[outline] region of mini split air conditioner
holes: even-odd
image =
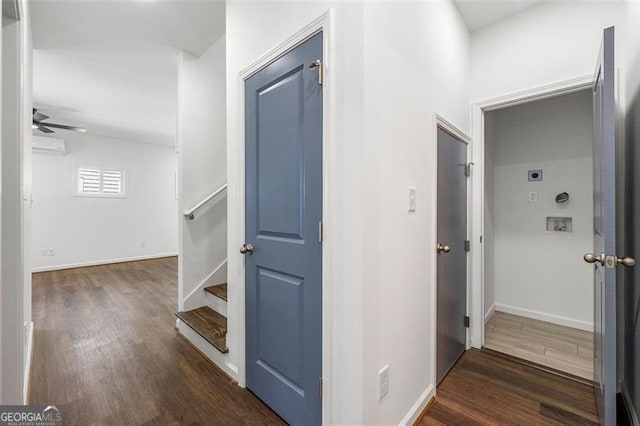
[[[65,139],[37,136],[33,136],[32,148],[34,153],[48,154],[61,155],[65,155],[66,151]]]

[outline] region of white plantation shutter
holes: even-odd
[[[86,168],[79,168],[78,172],[79,178],[79,192],[82,194],[94,194],[100,192],[100,170],[96,169]]]
[[[117,197],[124,197],[124,173],[122,170],[110,169],[104,169],[92,167],[77,167],[77,195]]]
[[[122,171],[107,170],[102,171],[102,192],[110,194],[122,194]]]

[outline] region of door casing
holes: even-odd
[[[433,329],[431,334],[432,338],[433,354],[432,370],[435,384],[436,379],[437,365],[437,282],[437,257],[435,249],[437,243],[437,181],[436,183],[433,198],[435,201],[436,220],[433,221],[432,228],[433,241],[431,245],[433,257],[436,258],[433,271],[432,278],[434,284],[432,287],[432,299],[433,301],[432,318]],[[438,128],[442,129],[454,136],[467,145],[467,161],[471,162],[473,144],[472,140],[469,136],[436,112],[433,117],[434,140],[437,141],[438,137]],[[471,180],[467,178],[467,233],[469,234],[471,227]],[[468,314],[470,309],[470,289],[469,285],[470,281],[470,257],[467,255],[467,304],[466,308]],[[470,348],[470,334],[468,329],[466,333],[466,349]],[[437,168],[435,175],[437,177]],[[436,168],[438,166],[436,161]]]
[[[245,196],[245,102],[245,80],[271,62],[291,50],[319,32],[323,32],[323,65],[325,69],[323,87],[323,135],[322,142],[323,148],[322,169],[323,191],[322,198],[323,206],[322,219],[324,223],[322,253],[322,360],[323,382],[330,384],[333,376],[331,356],[332,344],[331,310],[333,306],[331,297],[332,269],[332,218],[330,206],[332,206],[330,165],[334,163],[336,154],[332,141],[336,120],[334,107],[335,91],[329,70],[333,61],[333,50],[331,46],[333,21],[333,10],[330,9],[281,43],[261,56],[238,74],[237,82],[239,105],[239,128],[238,147],[228,155],[234,155],[236,166],[232,175],[236,183],[233,187],[229,181],[230,189],[236,191],[234,214],[240,217],[238,238],[228,242],[229,250],[228,256],[242,256],[238,250],[245,241],[245,219],[246,215]],[[234,304],[233,310],[236,329],[230,328],[230,333],[235,335],[233,342],[229,344],[229,350],[238,354],[236,369],[238,386],[246,387],[246,341],[245,276],[244,259],[241,259],[237,276],[236,290],[230,294],[229,302]],[[331,386],[325,385],[323,389],[322,408],[322,423],[332,423]],[[230,300],[235,295],[235,301]]]
[[[582,77],[563,81],[555,84],[543,86],[524,91],[516,92],[507,95],[478,102],[472,104],[472,133],[473,141],[471,160],[474,164],[470,179],[472,199],[470,205],[471,223],[469,228],[471,247],[469,259],[470,265],[470,286],[469,299],[470,311],[469,346],[476,348],[482,348],[485,339],[484,332],[485,315],[484,308],[484,245],[479,241],[484,233],[484,199],[485,183],[484,154],[485,150],[484,129],[484,112],[540,100],[591,88],[593,84],[593,75]]]

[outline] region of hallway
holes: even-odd
[[[64,423],[71,425],[96,424],[281,424],[282,420],[249,391],[239,388],[181,337],[175,329],[177,290],[177,258],[160,259],[33,274],[33,316],[35,331],[29,398],[29,404],[62,406]]]

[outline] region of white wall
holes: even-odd
[[[592,228],[593,224],[592,105],[591,92],[588,90],[487,113],[493,120],[492,132],[487,132],[485,144],[493,146],[494,175],[495,253],[494,261],[495,279],[495,303],[498,310],[514,309],[516,313],[592,330],[593,312],[592,269],[585,266],[582,255],[591,251],[593,244]],[[546,231],[546,216],[572,217],[573,232],[563,233]],[[528,182],[527,171],[543,169],[543,180],[539,182]],[[571,200],[560,205],[555,202],[555,195],[567,191]],[[537,191],[538,203],[530,203],[527,196],[530,191]]]
[[[180,188],[179,203],[181,212],[195,205],[226,182],[226,120],[225,71],[226,41],[224,35],[199,58],[183,52],[179,62],[179,90],[178,129]],[[203,305],[205,293],[199,288],[210,278],[208,285],[225,282],[227,243],[227,203],[224,195],[219,197],[196,214],[196,219],[190,222],[180,215],[179,303],[181,309],[191,309]],[[221,267],[214,276],[210,276],[220,265]]]
[[[31,201],[33,176],[32,132],[31,130],[32,120],[33,94],[33,53],[31,11],[29,1],[22,1],[22,10],[21,28],[22,36],[22,86],[23,94],[21,107],[22,111],[22,202],[22,212],[23,232],[22,241],[23,283],[23,317],[25,330],[24,353],[24,362],[23,402],[26,403],[30,373],[31,352],[33,340],[32,306],[32,261],[31,257],[32,237],[32,206]]]
[[[435,347],[436,207],[436,174],[437,142],[433,115],[435,111],[463,131],[468,133],[469,34],[454,5],[449,2],[365,2],[364,13],[364,109],[365,161],[364,200],[364,311],[364,422],[369,423],[397,424],[426,394],[435,389]],[[390,390],[388,396],[378,402],[378,370],[389,364]],[[415,213],[407,212],[408,186],[416,186],[417,206]]]
[[[626,23],[625,6],[623,2],[593,2],[555,1],[546,2],[528,9],[524,12],[472,33],[470,98],[472,102],[487,100],[504,94],[508,94],[574,78],[593,75],[604,28],[613,25],[622,30]]]
[[[30,150],[32,87],[31,77],[32,63],[30,12],[28,2],[19,1],[21,20],[17,22],[3,16],[2,45],[2,206],[1,218],[2,252],[0,275],[0,372],[0,404],[20,404],[25,403],[29,365],[29,343],[31,319],[31,281],[26,270],[29,264],[25,257],[25,251],[28,247],[30,212],[28,204],[22,201],[30,191],[30,172],[31,168]]]
[[[77,133],[65,132],[55,134],[65,139],[68,153],[64,156],[35,153],[33,157],[33,193],[32,258],[34,270],[39,271],[88,264],[96,264],[154,256],[173,255],[177,254],[177,202],[175,198],[175,176],[177,164],[174,148]],[[74,167],[82,165],[119,168],[125,169],[126,198],[74,197]],[[40,252],[42,248],[55,249],[55,256],[41,256]]]

